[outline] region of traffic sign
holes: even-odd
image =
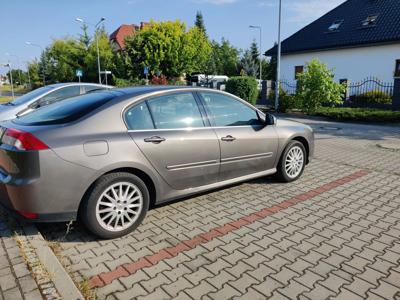
[[[76,72],[76,76],[78,77],[82,77],[83,75],[83,71],[81,69],[77,69]]]
[[[144,67],[144,74],[147,75],[149,74],[149,68],[148,67]]]

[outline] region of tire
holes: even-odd
[[[304,146],[301,142],[293,140],[288,143],[288,144],[282,154],[278,164],[277,169],[276,178],[283,182],[291,182],[295,181],[300,178],[304,170],[306,163],[307,158],[306,156],[307,154]],[[297,168],[297,164],[292,165],[292,169],[287,170],[286,165],[290,159],[289,155],[295,156],[297,154],[303,158],[298,160],[299,164],[301,160],[301,165]]]
[[[121,237],[135,230],[142,222],[149,208],[149,192],[144,182],[138,177],[132,174],[123,172],[105,174],[95,182],[91,190],[82,204],[80,216],[83,222],[90,231],[97,236],[104,239],[109,239]]]

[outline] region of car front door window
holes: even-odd
[[[209,93],[205,92],[200,94],[201,95],[212,118],[214,122],[214,126],[220,127],[231,126],[259,125],[261,125],[257,115],[256,111],[245,104],[229,96],[223,94],[215,93]]]

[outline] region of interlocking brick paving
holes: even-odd
[[[82,282],[90,279],[99,299],[288,299],[400,299],[400,153],[380,148],[376,144],[387,139],[400,142],[400,128],[301,120],[316,128],[316,156],[300,180],[289,184],[278,183],[270,178],[263,178],[172,203],[151,210],[142,225],[134,232],[125,237],[106,241],[98,240],[89,234],[78,224],[66,235],[66,224],[41,226],[42,233],[51,241],[59,241],[59,256],[75,281]],[[352,174],[364,175],[345,181],[340,180]],[[342,128],[338,130],[328,130],[322,126]],[[328,184],[341,181],[336,186]],[[288,199],[302,199],[293,202]]]

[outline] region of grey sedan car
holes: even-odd
[[[313,155],[314,147],[314,135],[311,128],[302,124],[279,119],[263,113],[246,102],[228,93],[203,88],[169,87],[139,87],[96,92],[68,99],[42,108],[11,121],[5,122],[0,130],[0,202],[9,209],[30,220],[44,222],[70,221],[79,217],[93,233],[103,238],[115,238],[134,230],[142,221],[148,209],[152,205],[251,179],[274,174],[282,181],[289,182],[298,179]]]
[[[92,91],[113,88],[110,86],[88,83],[61,83],[59,84],[54,84],[39,88],[21,96],[10,102],[0,104],[0,121],[14,119],[15,117],[23,115],[33,111],[39,108],[56,102],[67,98],[84,94]]]

